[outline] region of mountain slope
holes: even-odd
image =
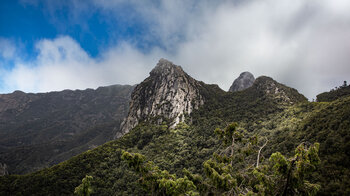
[[[218,127],[223,128],[229,123],[234,121],[239,123],[239,129],[244,129],[250,134],[256,134],[269,140],[268,144],[262,152],[262,157],[268,157],[272,152],[279,151],[285,154],[291,154],[293,149],[301,142],[320,142],[320,157],[322,162],[318,173],[314,173],[313,178],[320,182],[322,186],[319,195],[349,195],[349,174],[350,169],[349,158],[350,97],[346,96],[331,102],[308,102],[306,98],[295,90],[277,82],[271,78],[263,76],[257,78],[252,86],[242,91],[226,93],[214,85],[209,85],[199,82],[198,90],[206,102],[193,111],[185,119],[185,123],[178,123],[175,128],[170,128],[174,123],[166,120],[159,124],[150,117],[150,120],[140,121],[135,127],[122,137],[76,156],[55,166],[22,176],[14,175],[0,177],[0,195],[15,195],[25,194],[46,195],[50,194],[65,195],[73,195],[74,188],[80,184],[85,175],[93,176],[92,186],[94,190],[94,195],[143,195],[147,194],[137,182],[138,178],[120,158],[122,150],[141,153],[160,167],[178,175],[182,175],[182,169],[186,168],[195,173],[202,173],[202,163],[210,158],[212,153],[223,147],[214,135],[214,129]],[[145,107],[150,107],[146,103]]]
[[[317,101],[320,102],[326,102],[333,101],[341,97],[345,97],[350,95],[350,84],[348,87],[345,82],[345,85],[341,86],[335,90],[332,89],[330,92],[325,92],[318,95],[317,96]]]
[[[267,77],[262,77],[257,79],[252,87],[242,91],[233,93],[226,93],[214,85],[207,85],[201,82],[198,89],[206,101],[204,105],[193,111],[185,121],[188,125],[180,123],[174,129],[170,129],[172,122],[164,121],[161,125],[151,124],[155,121],[145,121],[141,122],[123,137],[77,156],[54,167],[23,176],[7,176],[0,179],[2,187],[0,187],[1,193],[19,193],[23,191],[40,195],[44,195],[54,191],[58,194],[71,194],[82,178],[87,174],[94,176],[93,185],[96,195],[126,194],[131,195],[141,195],[145,193],[136,181],[137,176],[129,170],[125,164],[120,161],[121,149],[144,154],[162,168],[180,174],[183,167],[193,172],[201,172],[201,165],[203,161],[208,159],[219,146],[219,141],[214,137],[213,130],[217,127],[222,127],[232,121],[239,121],[242,128],[255,132],[252,128],[261,121],[267,121],[280,114],[297,103],[302,103],[307,100],[295,90],[289,88]],[[25,186],[31,181],[31,186]],[[27,187],[25,189],[19,187]]]
[[[67,90],[59,92],[55,92],[34,94],[17,91],[13,93],[0,95],[0,163],[5,163],[8,167],[10,173],[26,173],[58,163],[69,158],[74,155],[95,147],[112,139],[114,134],[118,131],[122,119],[127,115],[129,98],[133,87],[129,86],[113,85],[115,86],[101,87],[95,90],[90,89],[73,91]]]

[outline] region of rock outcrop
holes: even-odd
[[[252,86],[255,80],[254,75],[249,72],[244,72],[240,74],[240,76],[236,79],[235,79],[229,90],[229,92],[234,92],[243,90],[248,88]]]
[[[261,96],[261,95],[266,97],[281,105],[289,105],[305,101],[307,101],[307,98],[303,95],[299,93],[296,89],[292,88],[291,88],[280,83],[279,83],[271,78],[266,76],[259,76],[255,81],[252,87],[255,91],[256,92],[260,93],[255,95],[257,96]]]
[[[121,132],[115,135],[116,139],[127,133],[141,121],[146,120],[155,119],[157,123],[160,123],[166,119],[170,120],[172,128],[177,125],[177,124],[185,119],[185,115],[190,113],[204,103],[204,98],[201,96],[199,88],[201,84],[184,72],[182,68],[165,59],[160,59],[155,68],[150,72],[150,76],[143,81],[143,82],[136,86],[131,96],[131,99],[128,117],[123,122],[121,126]]]
[[[5,164],[0,163],[0,176],[8,175],[7,165]]]

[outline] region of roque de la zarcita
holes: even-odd
[[[190,114],[194,109],[198,109],[198,107],[204,103],[204,99],[199,90],[201,84],[183,71],[182,67],[174,64],[168,60],[161,58],[154,69],[150,72],[150,76],[141,83],[137,85],[132,93],[131,98],[129,113],[121,125],[121,132],[116,133],[115,138],[118,138],[127,133],[138,124],[141,120],[150,120],[150,118],[156,118],[158,124],[160,123],[166,118],[172,122],[172,127],[174,127],[180,122],[184,121],[186,115]]]

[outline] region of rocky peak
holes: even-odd
[[[254,75],[249,72],[244,72],[240,74],[240,76],[236,79],[235,79],[229,90],[229,92],[234,92],[243,90],[248,88],[252,86],[255,80]]]
[[[279,103],[281,103],[284,105],[288,105],[308,100],[303,95],[299,93],[296,89],[288,87],[284,85],[279,83],[271,78],[266,76],[259,76],[255,81],[252,88],[253,88],[262,94],[262,95],[272,99]]]
[[[190,114],[195,109],[196,109],[205,102],[199,91],[200,83],[185,73],[181,67],[165,59],[160,59],[155,68],[150,72],[150,76],[141,83],[137,85],[132,94],[131,99],[129,113],[121,125],[122,132],[117,134],[114,138],[118,138],[127,133],[139,123],[140,121],[154,119],[159,123],[166,119],[170,119],[172,128],[177,125],[177,124],[185,119],[185,114]]]
[[[161,77],[176,77],[180,76],[185,75],[185,73],[181,67],[181,66],[176,65],[169,61],[165,59],[161,58],[157,64],[155,68],[154,67],[150,73],[150,76]]]

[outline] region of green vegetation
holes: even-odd
[[[349,96],[350,94],[350,85],[348,86],[345,80],[344,83],[342,86],[336,87],[335,91],[333,88],[330,92],[325,92],[318,95],[317,96],[317,101],[320,102],[328,102],[333,101],[339,98]]]
[[[87,175],[86,177],[82,179],[82,184],[81,184],[77,187],[75,189],[74,194],[81,196],[90,196],[90,195],[93,191],[92,187],[91,186],[91,182],[93,178],[94,177],[90,176]]]
[[[301,193],[318,187],[310,182],[320,182],[321,186],[317,195],[350,195],[350,142],[350,97],[346,96],[331,102],[307,102],[305,98],[294,90],[283,86],[278,86],[279,91],[284,91],[276,96],[267,92],[260,86],[254,86],[244,91],[233,93],[224,93],[213,85],[203,85],[201,91],[206,93],[206,104],[191,114],[185,123],[181,123],[174,129],[169,129],[167,124],[155,125],[145,121],[121,138],[76,156],[55,166],[22,176],[14,175],[0,177],[0,195],[48,195],[52,194],[63,195],[72,195],[75,189],[86,175],[92,176],[91,186],[94,190],[92,195],[147,195],[147,191],[138,182],[139,177],[121,158],[123,150],[133,155],[137,153],[142,154],[146,158],[140,158],[145,164],[149,161],[155,163],[147,169],[158,171],[168,170],[168,173],[162,174],[167,177],[162,186],[164,192],[170,185],[172,193],[176,193],[186,191],[201,192],[202,188],[198,183],[200,175],[204,179],[210,179],[206,175],[208,167],[202,167],[205,161],[210,168],[222,170],[214,165],[221,165],[219,154],[228,146],[219,140],[213,131],[218,127],[222,131],[232,122],[238,122],[237,130],[247,138],[252,138],[256,135],[259,139],[252,153],[245,156],[249,164],[256,163],[258,150],[269,140],[261,151],[259,168],[251,168],[251,176],[262,177],[271,171],[276,172],[281,171],[282,173],[269,173],[276,175],[273,181],[279,178],[285,178],[285,172],[293,165],[291,161],[301,154],[306,154],[317,147],[308,143],[319,143],[319,156],[321,160],[318,167],[320,172],[316,173],[311,173],[309,177],[305,176],[302,181],[290,180],[293,185],[288,191],[295,190]],[[258,178],[253,184],[244,185],[254,192],[270,183],[260,185]],[[245,168],[241,164],[233,162],[232,170]],[[293,169],[289,169],[292,175],[298,175],[298,166],[294,165]],[[299,187],[301,181],[309,188],[296,189],[294,184]],[[283,93],[293,98],[288,101],[284,100]],[[303,150],[293,153],[300,143]],[[272,171],[273,163],[280,163]],[[235,176],[236,182],[240,182],[239,177]],[[191,186],[189,181],[192,181],[196,189]],[[282,159],[282,154],[290,158]],[[287,165],[287,170],[280,169]],[[270,78],[262,78],[268,82]],[[240,156],[235,152],[232,156]],[[263,169],[267,164],[268,170]],[[243,143],[238,146],[249,145]],[[279,151],[281,154],[272,154]]]
[[[267,142],[261,146],[258,145],[258,139],[255,135],[249,138],[244,137],[244,132],[237,130],[237,123],[232,123],[222,130],[217,128],[215,132],[221,139],[226,148],[218,154],[214,153],[212,158],[203,163],[205,177],[191,174],[188,170],[184,169],[184,178],[177,178],[175,174],[171,174],[166,170],[161,170],[151,161],[145,163],[145,157],[138,153],[133,154],[123,151],[121,158],[128,163],[129,167],[141,175],[140,182],[151,195],[255,195],[315,195],[319,189],[321,185],[311,183],[307,180],[312,172],[316,169],[320,162],[318,155],[319,144],[309,145],[302,143],[296,148],[294,157],[287,159],[279,152],[273,153],[270,158],[259,166],[261,150],[266,146]]]
[[[151,195],[196,195],[199,193],[195,192],[196,187],[193,182],[186,177],[182,178],[177,178],[175,174],[171,174],[166,170],[160,171],[159,167],[155,166],[153,162],[149,161],[150,162],[145,162],[145,157],[138,153],[132,154],[128,152],[123,151],[122,155],[122,159],[128,162],[128,165],[138,173],[142,175],[139,181],[146,187]]]

